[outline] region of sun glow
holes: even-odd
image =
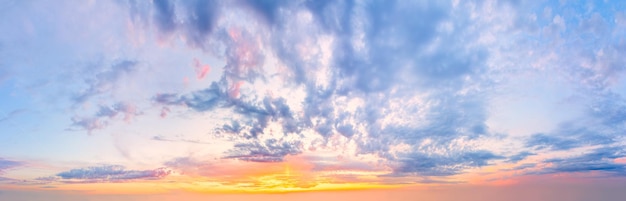
[[[311,164],[305,163],[301,159],[293,157],[290,161],[279,164],[262,164],[256,167],[260,168],[273,169],[274,171],[265,171],[254,174],[246,173],[242,173],[238,175],[230,176],[210,181],[195,181],[198,180],[206,180],[206,178],[189,178],[183,179],[188,181],[193,184],[185,187],[191,191],[203,193],[281,193],[298,192],[321,191],[351,190],[380,189],[397,188],[405,185],[392,185],[383,183],[377,176],[390,173],[385,171],[340,171],[334,170],[312,171],[313,167]],[[275,169],[276,165],[282,165],[282,170]],[[337,179],[337,177],[344,177],[347,179]]]

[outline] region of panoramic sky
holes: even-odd
[[[311,0],[233,0],[215,1],[193,0],[0,0],[0,200],[181,200],[204,200],[208,197],[233,200],[555,200],[615,200],[626,195],[626,93],[626,1],[509,1]]]

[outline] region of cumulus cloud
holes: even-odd
[[[128,127],[136,133],[154,133],[154,129],[184,128],[175,135],[162,131],[128,141],[124,145],[144,140],[150,143],[199,147],[220,141],[220,147],[206,147],[197,152],[220,152],[208,154],[216,161],[195,160],[190,157],[177,158],[163,165],[189,174],[210,177],[227,171],[214,171],[222,162],[240,165],[244,172],[257,167],[278,166],[292,158],[319,154],[319,158],[309,157],[312,172],[343,170],[378,176],[379,180],[401,183],[411,180],[424,183],[453,181],[454,177],[487,166],[504,164],[512,167],[504,171],[519,171],[537,174],[600,172],[610,175],[624,175],[623,158],[624,132],[626,128],[626,101],[623,90],[626,71],[626,43],[623,39],[626,18],[621,11],[613,15],[601,13],[590,2],[586,12],[572,12],[568,6],[507,1],[458,1],[340,0],[239,0],[235,1],[177,0],[131,1],[117,3],[129,11],[130,15],[115,15],[131,19],[108,20],[125,31],[105,33],[99,39],[137,37],[138,44],[115,43],[110,40],[98,48],[110,48],[118,60],[111,63],[99,62],[82,70],[70,69],[57,75],[80,73],[80,84],[66,88],[75,91],[67,104],[72,108],[70,130],[103,131],[118,122],[138,123]],[[122,166],[107,165],[69,170],[40,180],[50,182],[115,182],[162,178],[170,174],[169,169],[127,170]],[[18,79],[11,78],[15,69],[0,72],[0,82],[23,85]],[[313,184],[297,184],[297,177],[274,174],[275,179],[289,181],[284,185],[309,186]],[[337,181],[365,181],[356,175],[335,173]],[[0,159],[0,172],[16,167],[22,163]],[[557,112],[543,111],[525,115],[541,109],[533,102],[559,107]],[[19,114],[17,110],[0,117],[0,124]],[[155,114],[156,119],[133,121],[148,114]],[[171,121],[172,125],[149,127],[159,121]],[[122,93],[134,96],[140,87],[142,96],[121,98]],[[144,84],[136,88],[123,86],[136,81]],[[154,74],[140,72],[141,67],[148,67]],[[105,62],[111,53],[102,52]],[[508,118],[498,119],[501,110]],[[41,72],[35,68],[24,72]],[[263,184],[241,179],[259,186]]]
[[[396,175],[448,176],[462,173],[466,170],[489,165],[496,161],[518,163],[530,156],[555,151],[569,150],[586,146],[609,145],[617,142],[618,133],[624,129],[623,99],[615,93],[597,93],[611,88],[623,75],[625,61],[619,56],[626,48],[622,43],[593,48],[573,42],[588,34],[597,39],[610,29],[602,15],[596,14],[577,19],[549,8],[544,9],[544,16],[526,15],[525,4],[505,2],[422,2],[400,1],[240,1],[233,2],[193,1],[186,2],[156,0],[150,5],[154,12],[151,22],[159,34],[180,36],[190,46],[226,62],[221,68],[213,66],[223,76],[202,89],[185,92],[166,92],[155,95],[152,100],[160,106],[162,118],[174,107],[189,108],[192,112],[207,113],[227,111],[224,117],[228,123],[212,128],[212,132],[226,135],[235,145],[222,157],[255,162],[281,162],[286,156],[337,145],[331,143],[337,136],[354,145],[354,154],[371,154],[386,161]],[[555,129],[527,135],[520,151],[505,158],[497,149],[481,145],[480,140],[497,137],[486,124],[496,85],[520,72],[532,72],[545,70],[578,85],[582,94],[593,97],[583,104],[592,103],[582,118],[561,122]],[[74,123],[89,130],[102,128],[106,119],[126,112],[105,106],[94,118],[78,119]],[[198,79],[204,78],[211,68],[196,59],[193,64]],[[547,61],[539,64],[515,63],[523,59]],[[563,43],[584,48],[552,49]],[[554,39],[557,43],[546,44],[533,37]],[[304,99],[296,99],[293,92],[303,92]],[[562,57],[544,58],[550,52]],[[152,140],[172,140],[161,135]],[[101,88],[97,81],[90,88]],[[543,48],[534,52],[533,44]],[[550,67],[563,65],[564,70]],[[111,72],[107,77],[120,76]]]
[[[55,175],[56,177],[47,178],[48,180],[52,179],[53,180],[72,183],[73,182],[100,183],[105,182],[122,182],[134,180],[149,180],[160,179],[169,175],[171,171],[165,168],[160,168],[152,170],[126,170],[124,166],[116,165],[105,165],[101,166],[97,166],[77,169],[73,169],[68,171],[59,173]]]
[[[261,21],[272,29],[253,26],[228,26],[222,23],[212,23],[210,32],[225,48],[217,56],[224,56],[226,62],[222,78],[205,89],[186,94],[164,93],[155,96],[154,101],[167,107],[184,106],[199,112],[208,112],[218,108],[229,108],[233,114],[241,114],[242,118],[233,118],[230,123],[217,128],[217,132],[234,134],[247,142],[238,142],[224,157],[259,162],[281,161],[284,156],[302,153],[304,144],[302,131],[313,131],[325,140],[337,134],[356,141],[359,154],[374,154],[401,164],[396,171],[402,173],[443,174],[448,175],[461,173],[464,168],[481,167],[500,157],[486,150],[479,150],[466,153],[454,151],[441,155],[424,157],[422,151],[409,152],[401,159],[389,151],[392,144],[403,143],[413,147],[427,140],[435,141],[433,146],[446,147],[452,140],[464,138],[470,139],[489,134],[485,125],[484,101],[479,93],[466,89],[480,82],[480,74],[485,68],[486,50],[479,45],[461,43],[475,36],[466,33],[469,22],[451,24],[452,29],[441,29],[442,24],[451,18],[460,19],[466,16],[453,14],[447,3],[433,3],[365,1],[359,2],[348,1],[326,2],[305,1],[301,2],[281,1],[262,2],[244,1],[236,4],[222,4],[213,9],[229,6],[241,6],[245,10],[253,10],[252,16],[261,16]],[[305,91],[305,100],[301,101],[302,112],[294,112],[294,104],[288,104],[289,97],[280,97],[243,90],[258,83],[269,83],[281,77],[283,87],[299,87]],[[420,112],[409,116],[427,116],[407,125],[395,125],[391,116],[398,116],[396,109],[389,106],[395,99],[423,97],[422,105],[407,105],[406,109]],[[278,74],[268,74],[273,70],[268,64],[267,51],[276,54],[279,63],[286,65]],[[441,161],[431,164],[456,167],[440,171],[438,167],[422,168],[409,168],[415,164],[428,163],[424,158]],[[283,137],[269,136],[267,129],[273,124],[280,124]],[[340,106],[346,100],[363,100],[362,106],[350,109]],[[202,47],[210,39],[203,39],[191,47]],[[212,16],[202,18],[211,22],[224,18]],[[188,38],[190,33],[180,28],[182,34]],[[290,136],[296,140],[281,141]],[[167,7],[176,7],[172,1]],[[415,21],[403,19],[429,19]],[[316,71],[327,72],[319,76]]]

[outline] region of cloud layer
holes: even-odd
[[[56,174],[55,177],[46,177],[41,180],[58,181],[70,183],[89,183],[112,182],[125,182],[135,180],[152,180],[159,179],[171,174],[170,170],[164,168],[160,168],[152,170],[126,170],[124,166],[116,165],[106,165],[102,166],[98,166],[76,169],[74,169]]]
[[[0,28],[16,27],[0,38],[0,94],[7,103],[0,106],[0,126],[17,135],[0,134],[0,141],[15,142],[16,146],[1,146],[0,152],[42,159],[43,148],[28,152],[23,146],[40,146],[31,140],[44,136],[52,144],[67,144],[67,150],[57,150],[41,145],[69,158],[79,157],[93,165],[95,159],[126,161],[123,165],[94,166],[63,171],[51,177],[39,175],[43,181],[78,182],[122,182],[170,177],[173,172],[210,179],[216,172],[235,177],[245,177],[245,171],[230,172],[219,165],[238,167],[277,167],[284,164],[295,164],[303,174],[284,175],[278,167],[266,179],[288,180],[287,184],[307,188],[318,186],[315,182],[297,183],[302,179],[322,178],[334,182],[367,182],[379,184],[464,182],[474,174],[499,179],[510,173],[517,177],[560,174],[624,177],[626,116],[626,67],[625,16],[616,2],[593,2],[583,5],[560,2],[475,1],[317,1],[313,0],[275,1],[186,1],[156,0],[147,1],[86,2],[81,4],[60,4],[39,16],[25,16],[15,12],[2,13],[12,19],[0,24]],[[0,172],[9,172],[22,166],[21,162],[0,159]],[[251,177],[237,182],[217,182],[223,185],[250,182],[261,187],[266,184]],[[68,8],[82,8],[73,16],[55,12]],[[139,164],[165,168],[126,170]],[[37,6],[25,3],[18,6],[39,11]],[[90,133],[89,138],[65,133]]]

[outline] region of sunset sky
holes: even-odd
[[[506,1],[314,0],[153,0],[0,0],[0,200],[58,201],[93,200],[232,200],[325,200],[426,200],[621,200],[626,194],[626,1]]]

